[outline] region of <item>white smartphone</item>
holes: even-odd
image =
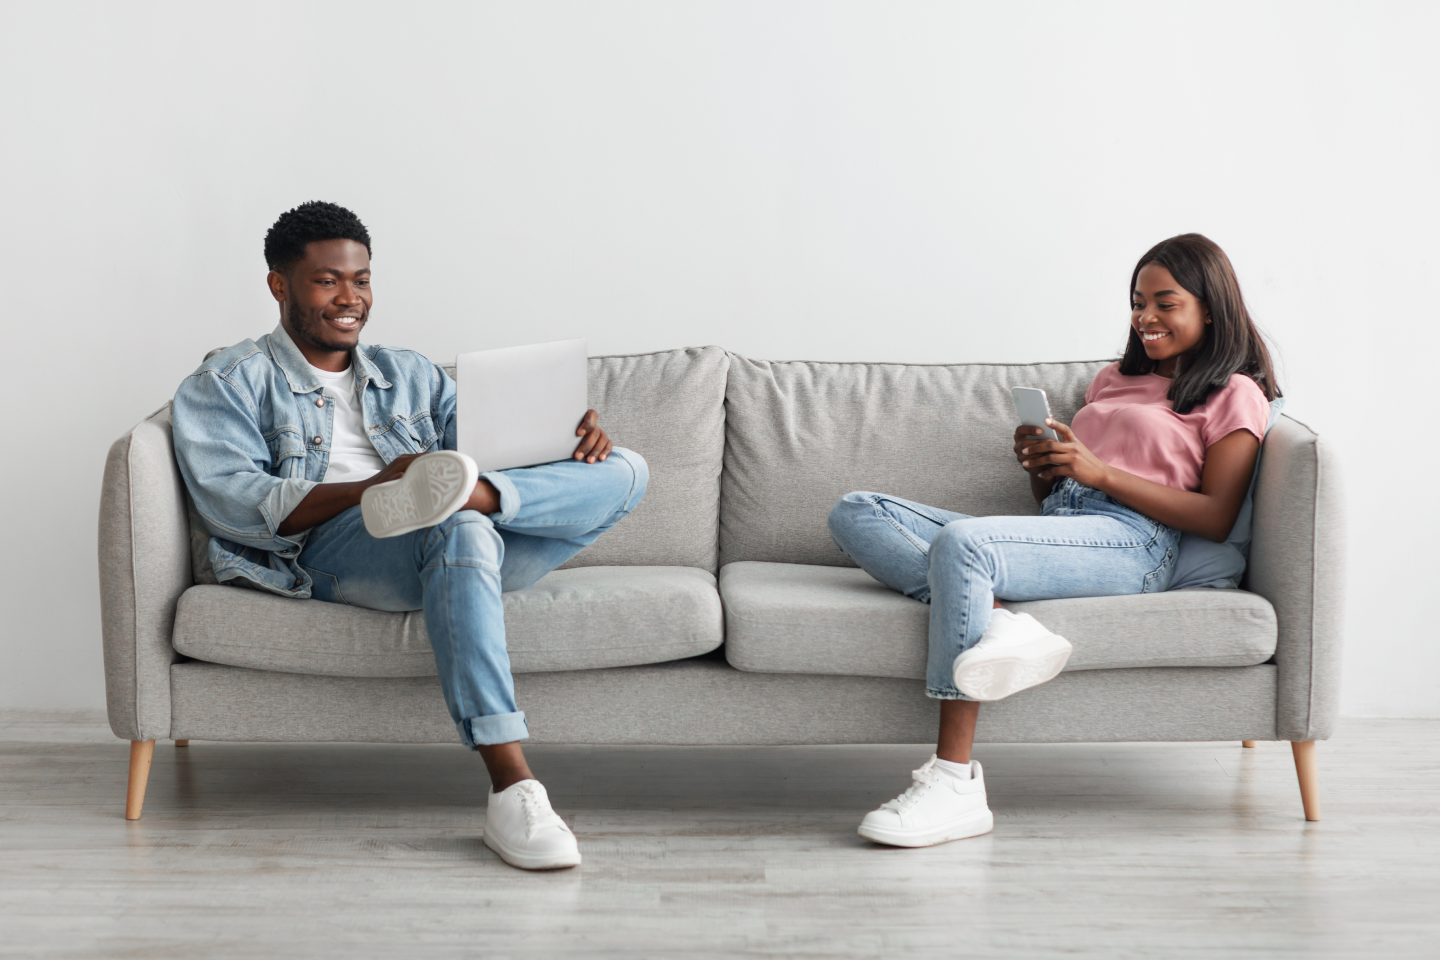
[[[1051,413],[1046,392],[1042,388],[1012,387],[1011,392],[1020,426],[1034,426],[1040,428],[1043,439],[1059,440],[1057,432],[1053,429],[1045,426],[1046,420],[1051,418]]]

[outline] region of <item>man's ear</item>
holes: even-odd
[[[284,303],[287,296],[287,278],[281,273],[272,269],[267,275],[267,284],[273,297],[277,302]]]

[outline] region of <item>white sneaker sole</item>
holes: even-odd
[[[570,868],[581,864],[582,858],[578,850],[566,852],[541,854],[512,848],[504,843],[487,828],[482,837],[484,843],[507,863],[518,868],[530,870],[540,870]]]
[[[954,681],[961,692],[977,701],[993,701],[1003,699],[1023,690],[1050,681],[1064,669],[1073,648],[1068,641],[1054,633],[1034,638],[1020,646],[1008,648],[1004,653],[967,659],[965,653],[958,657],[954,670]]]
[[[857,832],[863,838],[892,846],[905,847],[923,847],[986,834],[992,831],[994,823],[993,813],[987,808],[966,815],[938,826],[920,830],[887,829],[862,823]]]
[[[370,487],[362,493],[361,507],[365,528],[375,538],[394,537],[439,524],[457,512],[471,496],[478,481],[478,468],[469,456],[453,451],[438,451],[415,459],[400,479]]]

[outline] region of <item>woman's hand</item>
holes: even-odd
[[[1038,478],[1039,473],[1046,468],[1037,464],[1027,466],[1028,451],[1031,446],[1039,442],[1042,438],[1042,428],[1022,425],[1015,429],[1013,451],[1017,460],[1033,478]]]
[[[1046,425],[1056,431],[1060,439],[1053,441],[1031,436],[1022,442],[1021,432],[1033,429],[1024,427],[1017,431],[1017,454],[1022,466],[1034,477],[1044,480],[1054,480],[1068,477],[1083,485],[1098,489],[1104,488],[1110,467],[1098,458],[1083,444],[1079,442],[1070,427],[1052,419],[1046,419]]]
[[[605,431],[598,426],[598,412],[591,408],[584,416],[576,432],[582,438],[573,455],[574,459],[593,464],[606,459],[614,446]]]

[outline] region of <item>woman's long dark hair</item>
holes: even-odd
[[[1234,373],[1242,373],[1254,380],[1270,401],[1282,395],[1273,370],[1269,352],[1246,307],[1232,265],[1220,246],[1200,234],[1183,234],[1160,242],[1141,257],[1132,274],[1130,293],[1133,302],[1139,271],[1151,262],[1166,268],[1180,285],[1199,300],[1211,319],[1201,344],[1192,353],[1181,356],[1167,395],[1176,413],[1185,414],[1206,401],[1212,391],[1225,387]],[[1159,363],[1146,356],[1142,341],[1132,326],[1118,372],[1134,377],[1155,372]]]

